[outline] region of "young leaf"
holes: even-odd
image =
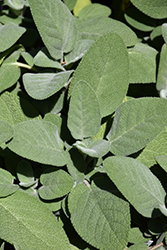
[[[74,184],[74,182],[70,175],[66,172],[62,170],[55,170],[52,168],[47,168],[40,177],[40,181],[42,185],[43,186],[39,188],[39,194],[42,199],[49,200],[55,199],[63,196],[70,192]]]
[[[0,26],[0,52],[2,52],[6,50],[12,46],[23,34],[26,30],[26,29],[17,25],[13,23],[9,24]]]
[[[101,16],[110,16],[111,14],[111,9],[104,5],[99,4],[97,3],[93,3],[95,4],[90,4],[85,6],[84,8],[79,11],[78,16],[81,19],[87,19],[96,17]]]
[[[120,191],[125,197],[135,208],[141,214],[146,217],[151,217],[153,210],[158,207],[159,204],[163,205],[165,201],[164,202],[165,196],[165,192],[161,185],[159,181],[155,176],[144,164],[140,162],[135,159],[122,156],[112,156],[105,159],[104,163],[104,167],[108,175]]]
[[[8,196],[16,192],[19,188],[19,186],[14,184],[13,183],[13,177],[9,172],[5,170],[0,168],[0,196],[1,198],[4,197]]]
[[[15,125],[14,130],[15,128],[15,134],[12,141],[7,145],[12,151],[21,156],[44,164],[49,164],[55,166],[62,166],[66,164],[66,154],[68,153],[64,151],[63,141],[60,139],[57,126],[49,122],[37,120],[33,120],[24,122]]]
[[[90,137],[96,134],[100,128],[101,117],[100,112],[98,100],[94,91],[88,82],[80,80],[75,86],[73,90],[70,102],[70,104],[68,116],[68,127],[72,135],[75,139],[82,139],[85,137]]]
[[[1,120],[0,121],[0,144],[7,142],[9,140],[13,137],[14,133],[13,127],[8,123]]]
[[[73,225],[75,229],[82,238],[90,244],[99,249],[104,250],[110,250],[112,249],[117,250],[124,249],[127,244],[127,241],[130,221],[129,214],[129,208],[128,203],[112,194],[95,186],[94,184],[89,187],[84,186],[84,184],[79,184],[73,189],[69,195],[68,204],[69,209],[71,216],[71,220]]]
[[[70,247],[67,236],[65,234],[61,226],[56,220],[55,216],[47,209],[45,205],[40,202],[35,198],[29,195],[24,192],[19,191],[14,194],[6,198],[0,199],[0,220],[1,224],[0,233],[0,238],[12,244],[17,246],[21,250],[29,249],[38,250],[48,250],[53,249],[58,250],[62,249],[65,250],[69,250]]]
[[[95,92],[97,96],[100,105],[100,109],[102,117],[110,114],[114,112],[116,108],[123,100],[126,94],[128,87],[128,71],[129,71],[127,50],[121,38],[117,34],[113,34],[109,33],[104,36],[99,38],[98,41],[93,44],[83,58],[81,62],[74,73],[70,86],[70,92],[72,89],[79,81],[81,79],[84,81],[88,82]]]
[[[160,133],[166,125],[167,123],[164,113],[167,109],[167,100],[159,98],[153,98],[143,98],[133,99],[123,103],[117,108],[115,115],[113,124],[111,129],[107,137],[111,144],[111,152],[116,155],[129,155],[138,151],[144,147]]]
[[[77,32],[75,23],[74,18],[67,7],[62,1],[58,0],[47,0],[49,1],[41,0],[29,0],[29,3],[33,17],[43,41],[49,52],[52,57],[58,59],[62,58],[64,53],[66,53],[72,50],[74,46],[77,36]]]
[[[163,156],[159,156],[155,157],[156,160],[161,167],[167,172],[167,155],[161,155]]]
[[[25,187],[29,187],[36,183],[34,176],[34,173],[32,168],[29,162],[25,160],[21,160],[17,166],[17,176],[20,182],[19,185]]]
[[[42,100],[47,98],[53,95],[61,89],[67,82],[69,78],[73,71],[74,70],[69,70],[71,71],[65,71],[57,73],[40,73],[36,74],[28,73],[23,75],[23,80],[24,86],[28,94],[33,98],[38,100]]]
[[[167,128],[165,127],[162,131],[161,133],[160,133],[148,144],[137,158],[140,161],[148,167],[150,167],[156,164],[156,157],[162,155],[166,155],[167,151]]]
[[[160,18],[158,19],[166,18],[167,16],[167,4],[166,0],[158,0],[158,3],[157,0],[147,0],[147,2],[144,0],[131,0],[132,4],[138,8],[141,11],[147,15],[153,18]]]
[[[97,140],[92,143],[87,147],[84,143],[84,141],[80,142],[81,141],[78,141],[74,144],[72,145],[74,146],[79,149],[79,150],[85,154],[86,154],[92,157],[97,157],[95,158],[101,157],[108,153],[108,152],[110,148],[110,143],[108,141],[104,140],[100,139],[102,140]]]
[[[91,0],[77,0],[76,3],[76,4],[73,10],[75,16],[78,16],[78,13],[86,6],[90,4],[91,4]]]

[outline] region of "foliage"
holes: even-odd
[[[167,18],[167,4],[165,0],[125,0],[119,1],[113,0],[106,4],[102,1],[78,0],[5,0],[0,2],[0,174],[0,249],[12,248],[18,250],[38,249],[43,250],[78,250],[128,250],[167,249],[167,204],[166,200],[167,182]]]

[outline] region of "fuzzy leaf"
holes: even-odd
[[[62,1],[58,0],[47,0],[49,1],[41,0],[29,0],[29,3],[33,17],[43,41],[48,50],[50,54],[53,58],[59,59],[63,57],[63,53],[71,51],[73,49],[77,35],[76,27],[73,15],[72,15],[67,7]]]
[[[39,188],[39,194],[42,199],[49,200],[55,199],[63,196],[70,192],[74,184],[73,180],[70,175],[66,172],[62,170],[55,170],[52,168],[47,168],[40,177],[40,181],[42,185],[43,186]]]
[[[167,172],[167,155],[161,155],[163,156],[159,156],[155,157],[156,160],[161,167]]]
[[[34,173],[32,168],[29,162],[25,160],[21,160],[23,161],[20,161],[17,167],[17,176],[20,182],[19,185],[25,187],[29,187],[36,183],[34,176]]]
[[[128,87],[128,59],[127,50],[121,38],[117,34],[113,34],[109,33],[102,37],[92,45],[83,58],[81,62],[74,73],[70,86],[70,91],[72,92],[73,87],[78,84],[80,79],[89,83],[95,92],[97,96],[100,105],[100,109],[102,117],[110,114],[114,112],[116,108],[123,100],[126,94]],[[96,63],[92,62],[96,61]]]
[[[14,184],[13,183],[13,177],[9,172],[5,170],[0,168],[0,196],[1,198],[4,197],[8,196],[14,193],[18,190],[19,186]]]
[[[167,100],[160,98],[151,98],[146,97],[146,98],[133,99],[123,103],[117,108],[115,115],[113,124],[111,129],[107,137],[111,144],[111,152],[116,155],[129,155],[138,151],[144,147],[152,140],[163,130],[167,123],[167,119],[164,115],[167,109]]]
[[[13,137],[14,133],[13,127],[8,123],[1,120],[0,121],[0,144],[7,142],[9,140]]]
[[[98,100],[94,91],[91,87],[88,82],[80,80],[75,86],[73,90],[70,102],[70,104],[68,116],[68,127],[72,135],[75,139],[83,139],[84,137],[88,137],[92,136],[96,134],[100,128],[101,117],[100,113]]]
[[[111,250],[111,245],[113,250],[123,250],[127,243],[129,227],[130,218],[129,217],[129,208],[128,203],[112,194],[113,193],[108,192],[96,187],[93,183],[89,188],[83,185],[85,184],[79,184],[73,189],[69,195],[68,204],[72,223],[75,229],[82,238],[90,244],[99,249],[104,250]]]
[[[14,130],[15,128],[15,134],[13,140],[7,145],[12,151],[21,156],[41,163],[48,164],[55,166],[62,166],[66,164],[66,153],[63,148],[64,148],[63,141],[60,139],[57,126],[49,122],[37,120],[33,120],[24,122],[15,125]]]
[[[78,15],[80,19],[87,19],[96,17],[101,16],[110,16],[111,14],[111,9],[108,7],[104,5],[96,3],[92,4],[90,4],[85,6],[84,8],[79,11]]]
[[[160,181],[154,175],[144,164],[140,162],[135,159],[122,156],[113,156],[107,158],[104,162],[104,167],[108,175],[120,191],[125,197],[135,208],[141,214],[146,217],[151,217],[154,208],[158,208],[159,204],[163,205],[165,201],[164,202],[165,196],[165,192],[161,185]]]
[[[69,78],[73,71],[74,70],[69,70],[71,71],[67,71],[56,73],[42,73],[34,74],[30,73],[24,74],[23,79],[24,86],[28,94],[33,98],[38,100],[42,100],[47,98],[53,95],[61,89],[67,82]]]
[[[35,198],[29,195],[24,192],[19,191],[14,194],[6,198],[0,199],[0,221],[1,225],[0,232],[0,238],[12,244],[17,246],[18,249],[23,250],[28,249],[39,250],[51,250],[49,249],[61,250],[59,249],[69,250],[70,246],[67,237],[64,232],[61,226],[57,221],[54,215],[47,209],[45,205],[40,202]]]
[[[6,50],[12,46],[23,34],[26,30],[26,29],[15,24],[12,23],[10,24],[0,26],[0,52],[2,52]]]

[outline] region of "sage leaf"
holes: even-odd
[[[109,33],[98,39],[90,48],[84,56],[81,62],[74,73],[70,86],[70,95],[74,86],[81,80],[88,82],[95,92],[97,96],[100,106],[100,110],[102,117],[110,114],[114,112],[116,108],[123,100],[126,94],[128,87],[129,82],[128,81],[129,76],[128,75],[129,67],[127,50],[121,38],[116,34]],[[96,63],[92,62],[96,59]]]
[[[153,18],[160,18],[158,19],[166,18],[167,16],[167,4],[166,0],[159,0],[157,4],[157,0],[147,0],[147,2],[144,1],[146,0],[131,0],[132,4],[136,7],[141,11],[147,15]]]
[[[71,71],[67,71],[56,73],[42,73],[34,74],[30,73],[24,74],[23,79],[24,86],[28,94],[33,98],[38,100],[42,100],[47,98],[53,95],[61,89],[67,82],[69,78],[73,71],[74,70],[69,70]]]
[[[102,250],[110,250],[111,248],[117,250],[124,249],[127,243],[129,228],[130,221],[129,214],[129,207],[127,202],[117,197],[111,193],[104,190],[100,189],[96,186],[94,184],[89,187],[84,186],[84,184],[79,184],[73,189],[69,195],[68,201],[68,205],[71,216],[71,221],[75,229],[82,238],[90,244],[95,247]]]
[[[167,172],[167,155],[163,155],[159,156],[156,156],[155,158],[159,165]]]
[[[67,152],[64,151],[63,141],[60,139],[57,126],[49,122],[45,121],[35,120],[27,121],[15,125],[14,130],[15,128],[15,133],[12,141],[7,145],[11,150],[17,154],[28,159],[39,162],[45,164],[49,164],[55,166],[62,166],[66,164],[66,156]]]
[[[70,246],[67,237],[60,224],[56,220],[55,216],[47,209],[45,205],[40,202],[35,198],[29,195],[24,192],[19,191],[14,194],[5,198],[0,199],[0,219],[1,225],[0,234],[0,238],[12,244],[17,246],[19,250],[30,249],[38,250],[36,249],[44,250],[48,250],[52,249],[59,250],[63,248],[65,250],[69,250]]]
[[[17,176],[20,182],[19,183],[20,186],[25,187],[29,187],[36,183],[34,176],[34,173],[31,165],[28,161],[24,160],[22,160],[22,162],[21,160],[17,166]]]
[[[116,110],[114,119],[113,124],[110,131],[107,136],[107,137],[111,144],[111,152],[116,155],[129,155],[138,151],[144,147],[152,140],[163,130],[167,123],[167,121],[164,115],[165,110],[167,110],[167,100],[159,98],[145,97],[147,98],[142,98],[134,99],[127,101],[118,106],[117,110]]]
[[[68,115],[68,122],[67,124],[70,131],[72,135],[75,139],[82,139],[85,137],[90,137],[96,134],[100,128],[101,117],[100,112],[98,100],[94,91],[91,87],[88,82],[80,80],[75,86],[72,93]]]
[[[8,196],[16,192],[19,188],[19,186],[14,184],[13,183],[13,176],[7,171],[1,168],[0,169],[0,198]]]
[[[112,180],[119,190],[125,197],[135,208],[141,214],[146,217],[151,217],[154,208],[158,208],[159,204],[163,205],[165,201],[164,201],[166,193],[162,187],[160,182],[154,174],[142,163],[135,159],[129,157],[119,156],[112,156],[105,159],[104,163],[104,167],[107,173],[111,180]]]
[[[13,137],[14,133],[13,127],[9,124],[5,122],[0,120],[0,144],[4,143],[11,139]]]
[[[77,32],[74,18],[67,7],[63,2],[59,0],[47,1],[43,0],[39,0],[33,1],[34,0],[29,0],[29,3],[33,17],[43,41],[48,50],[50,54],[53,58],[58,59],[62,58],[64,53],[66,53],[72,50],[74,46],[77,36]]]
[[[70,192],[74,184],[74,182],[70,175],[66,172],[62,170],[57,170],[53,168],[47,168],[42,174],[40,177],[40,181],[42,185],[43,186],[39,188],[39,194],[42,199],[49,200],[55,199],[63,196]]]
[[[96,3],[94,3],[92,4],[86,5],[84,8],[79,11],[78,16],[81,19],[87,19],[96,17],[101,16],[110,16],[111,14],[111,9],[108,7],[104,5]]]
[[[25,33],[26,29],[17,25],[13,23],[12,23],[5,25],[1,25],[0,28],[0,52],[2,52],[6,50],[12,46],[21,36]]]

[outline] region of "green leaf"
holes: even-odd
[[[73,12],[75,16],[78,16],[78,13],[86,6],[90,4],[91,4],[91,0],[77,0],[76,3],[75,8],[74,6]]]
[[[113,34],[109,33],[98,39],[90,48],[83,58],[81,62],[75,71],[70,86],[70,92],[73,88],[81,80],[88,82],[95,92],[97,96],[100,105],[100,109],[102,117],[110,114],[114,112],[116,108],[123,100],[126,94],[128,87],[128,74],[129,70],[127,50],[121,38],[117,34]]]
[[[32,119],[33,118],[40,119],[39,113],[37,111],[33,106],[24,99],[16,94],[12,94],[8,92],[6,92],[0,96],[0,120],[2,120],[11,124],[12,125],[19,123],[23,121]]]
[[[162,26],[162,35],[165,41],[166,44],[167,42],[167,23],[164,23]]]
[[[156,160],[161,167],[167,172],[167,155],[161,155],[163,156],[159,156],[155,157]]]
[[[70,11],[73,10],[74,6],[75,7],[77,0],[63,0],[63,1],[69,9]]]
[[[87,147],[84,143],[84,141],[80,142],[81,141],[78,141],[74,144],[72,145],[74,146],[79,149],[79,150],[85,154],[86,154],[92,157],[97,157],[95,158],[101,157],[108,153],[110,149],[110,143],[108,141],[104,140],[100,139],[102,140],[97,140],[92,143]]]
[[[14,193],[18,190],[19,186],[14,184],[13,183],[13,177],[9,172],[5,170],[0,168],[0,196],[1,198],[4,197],[8,196]]]
[[[117,197],[111,193],[96,187],[94,184],[89,187],[84,186],[84,184],[79,184],[73,189],[69,195],[68,204],[72,223],[75,229],[82,238],[90,244],[99,249],[104,250],[112,250],[110,249],[118,250],[123,249],[127,245],[127,241],[130,221],[129,214],[129,207],[127,203],[123,200]]]
[[[25,160],[21,160],[17,166],[17,176],[20,182],[19,181],[19,185],[25,187],[29,187],[36,183],[34,176],[34,173],[32,168],[29,162]]]
[[[40,177],[40,181],[42,185],[43,186],[39,188],[39,194],[42,199],[49,200],[55,199],[63,196],[70,192],[74,184],[74,182],[70,175],[66,172],[62,170],[57,170],[53,168],[47,168]]]
[[[75,139],[83,139],[84,137],[88,137],[92,136],[96,134],[100,128],[101,117],[100,113],[98,100],[94,91],[87,81],[80,80],[82,81],[78,81],[73,90],[70,102],[70,105],[68,115],[68,127],[72,135]]]
[[[157,18],[159,19],[166,18],[167,16],[167,4],[166,0],[146,0],[148,1],[142,0],[131,0],[132,4],[138,8],[141,11],[147,15],[153,18]]]
[[[156,25],[156,20],[151,18],[148,16],[144,14],[134,7],[130,8],[128,8],[124,16],[125,16],[126,21],[133,27],[139,30],[146,32],[152,31]]]
[[[26,29],[15,24],[12,23],[10,24],[0,26],[0,52],[2,52],[6,50],[12,46],[23,34],[24,32],[25,34]]]
[[[6,5],[7,3],[9,7],[15,10],[19,10],[23,9],[24,5],[25,3],[26,5],[27,0],[4,0],[6,1]]]
[[[61,89],[67,82],[69,78],[73,71],[74,70],[69,70],[71,71],[67,71],[56,73],[40,73],[36,74],[28,73],[23,75],[23,80],[24,86],[28,94],[33,98],[38,100],[42,100],[47,98],[53,95]]]
[[[8,123],[1,120],[0,121],[0,144],[4,143],[11,139],[13,137],[14,133],[13,127],[9,124]]]
[[[107,137],[111,144],[111,152],[116,155],[129,155],[138,151],[144,147],[152,140],[163,130],[167,123],[164,114],[167,109],[167,100],[159,98],[145,97],[147,98],[142,98],[134,99],[127,101],[121,104],[117,109],[115,115],[113,124],[110,131],[107,136]]]
[[[135,45],[137,41],[137,37],[136,35],[128,26],[121,22],[107,17],[94,17],[96,18],[85,20],[80,20],[76,22],[77,24],[77,28],[82,34],[83,35],[88,35],[88,34],[92,37],[93,41],[94,40],[108,33],[115,33],[119,35],[122,39],[124,41],[125,45],[129,47]],[[95,38],[93,40],[93,35]],[[107,55],[106,60],[108,57]]]
[[[45,67],[56,68],[64,71],[65,70],[61,64],[55,60],[54,60],[51,58],[49,56],[46,52],[45,50],[40,50],[36,55],[34,58],[34,64],[40,67]]]
[[[129,67],[130,71],[129,82],[132,83],[149,83],[156,82],[156,61],[157,51],[151,47],[147,45],[141,43],[137,43],[134,48],[129,50]]]
[[[49,122],[37,120],[33,120],[24,122],[15,125],[14,130],[15,128],[15,134],[12,141],[7,145],[11,150],[17,154],[28,159],[39,162],[45,164],[49,164],[55,166],[62,166],[66,164],[66,153],[64,149],[63,141],[60,139],[57,126]]]
[[[167,151],[167,127],[165,127],[164,130],[155,137],[144,149],[138,157],[137,159],[143,163],[148,167],[150,167],[156,164],[156,157],[162,155],[166,155]]]
[[[63,57],[63,53],[66,53],[72,50],[74,46],[77,35],[77,32],[75,23],[74,18],[67,7],[62,1],[58,0],[50,1],[40,0],[32,1],[34,0],[29,0],[29,3],[33,17],[43,41],[48,50],[50,54],[53,58],[59,59]]]
[[[0,199],[0,221],[1,225],[0,232],[0,238],[12,244],[17,246],[21,250],[29,249],[38,250],[51,250],[49,249],[61,250],[59,249],[69,250],[70,246],[67,237],[64,232],[61,226],[57,221],[54,215],[40,202],[35,198],[27,194],[20,191],[6,198]]]
[[[166,69],[167,65],[167,48],[166,44],[164,44],[161,50],[160,59],[160,61],[158,71],[157,82],[156,87],[159,92],[160,90],[160,96],[163,98],[167,98],[167,73]]]
[[[102,16],[110,16],[111,14],[111,9],[104,5],[96,3],[92,4],[90,4],[85,6],[84,8],[79,11],[78,16],[81,19],[86,19]]]
[[[20,69],[18,68],[17,61],[20,55],[20,53],[19,51],[15,51],[6,59],[0,67],[0,76],[1,74],[0,83],[0,92],[1,92],[6,89],[10,87],[16,83],[20,76]]]
[[[156,178],[154,174],[142,163],[135,159],[122,156],[113,156],[107,158],[104,162],[104,167],[108,175],[120,191],[125,197],[135,208],[141,214],[146,217],[151,217],[153,210],[158,207],[159,204],[164,205],[165,192],[161,185],[160,181]]]

